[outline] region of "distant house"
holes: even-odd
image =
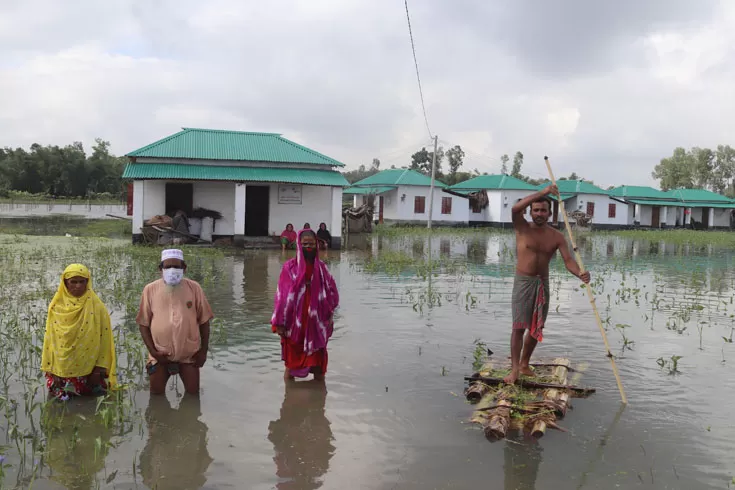
[[[156,215],[172,214],[181,209],[190,215],[193,209],[202,208],[218,211],[222,216],[214,225],[213,238],[230,237],[240,246],[250,237],[278,236],[288,222],[298,229],[307,221],[315,228],[321,221],[326,223],[333,238],[332,245],[337,248],[341,246],[342,190],[349,184],[337,169],[342,163],[284,138],[280,134],[185,128],[183,130],[127,154],[129,161],[122,178],[133,180],[133,243],[141,242],[143,238],[141,231],[144,221]]]
[[[408,169],[387,169],[355,183],[344,191],[345,195],[352,195],[356,207],[368,201],[370,196],[374,196],[376,213],[374,215],[377,222],[389,224],[408,224],[427,223],[429,215],[429,199],[431,179],[416,171]],[[432,215],[432,222],[438,226],[447,225],[467,224],[469,219],[469,210],[466,197],[447,192],[447,185],[435,179],[435,184]]]
[[[476,199],[469,199],[469,224],[477,226],[512,227],[512,206],[521,199],[537,191],[536,187],[521,180],[507,175],[482,175],[451,186],[450,190],[462,194],[468,195],[484,191],[487,195],[488,200],[487,205],[483,207],[480,201]]]
[[[588,182],[580,180],[558,180],[557,184],[565,209],[568,214],[579,211],[585,213],[592,218],[590,222],[591,227],[601,229],[614,229],[628,226],[632,206],[620,199],[610,196],[608,192]],[[540,190],[550,184],[546,183],[539,186]]]
[[[664,193],[682,203],[683,208],[682,215],[683,221],[687,227],[707,229],[727,229],[731,228],[731,218],[732,210],[735,209],[735,203],[730,199],[724,196],[707,190],[699,189],[675,189]]]
[[[633,207],[633,211],[628,215],[628,225],[657,228],[666,227],[679,227],[685,224],[684,204],[677,198],[668,193],[646,186],[631,186],[623,185],[608,191],[610,196],[624,201]]]

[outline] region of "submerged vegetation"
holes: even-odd
[[[36,479],[51,477],[66,486],[89,488],[99,472],[104,470],[107,451],[127,434],[141,430],[142,416],[135,399],[135,393],[146,386],[142,368],[147,355],[134,320],[143,286],[156,277],[160,251],[156,248],[134,247],[125,242],[105,239],[44,238],[0,236],[0,278],[6,286],[0,291],[0,411],[4,419],[0,434],[6,440],[0,446],[0,488],[29,488]],[[67,263],[83,262],[91,268],[93,288],[103,300],[112,315],[118,361],[119,389],[97,399],[73,399],[64,404],[48,400],[40,366],[47,306],[57,287],[60,275]],[[199,249],[189,260],[193,278],[210,287],[217,276],[216,260],[222,253],[214,249]],[[110,483],[116,474],[104,474]],[[134,462],[129,471],[133,481]]]

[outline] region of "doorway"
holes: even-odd
[[[706,229],[710,227],[709,216],[710,218],[710,208],[702,208],[702,223],[703,229]]]
[[[253,237],[261,237],[269,235],[269,205],[270,187],[266,186],[247,186],[246,193],[245,228],[245,235]]]
[[[383,196],[379,196],[379,223],[383,225],[384,213],[384,198]]]
[[[652,211],[651,226],[655,228],[660,228],[660,207],[658,206],[652,206]]]
[[[179,210],[184,211],[189,216],[191,216],[193,209],[193,183],[166,183],[165,188],[165,211],[167,215],[172,216]]]

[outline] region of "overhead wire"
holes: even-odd
[[[415,45],[411,25],[409,12],[407,0],[404,1],[406,12],[408,27],[416,73],[421,104],[425,123],[430,138],[434,137],[432,132],[430,128],[425,104],[421,82],[418,64],[416,54]]]

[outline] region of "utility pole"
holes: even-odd
[[[438,136],[434,135],[434,148],[432,160],[431,180],[429,200],[429,211],[427,227],[428,229],[432,229],[433,208],[433,204],[435,181],[436,163],[436,159],[438,143]]]

